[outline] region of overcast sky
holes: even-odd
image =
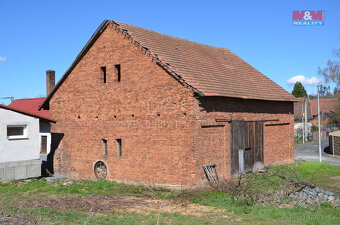
[[[313,1],[263,1],[259,0],[241,1],[152,1],[87,1],[63,0],[53,1],[0,1],[0,26],[1,30],[0,41],[0,98],[10,96],[17,98],[25,98],[45,96],[45,71],[51,69],[56,71],[56,82],[63,75],[96,29],[104,19],[116,20],[171,35],[210,45],[228,48],[254,67],[290,92],[294,83],[301,80],[309,93],[316,93],[316,83],[320,82],[321,77],[317,75],[318,66],[325,66],[328,59],[332,57],[332,49],[340,47],[340,1],[321,0]],[[325,10],[325,26],[292,26],[292,10]],[[8,104],[10,101],[0,99],[0,103]]]

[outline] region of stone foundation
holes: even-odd
[[[41,161],[40,159],[37,159],[33,160],[16,161],[8,162],[4,162],[0,163],[0,182],[14,180],[23,179],[42,176],[41,175]]]

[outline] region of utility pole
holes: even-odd
[[[309,134],[307,127],[307,121],[308,117],[306,116],[308,116],[307,109],[307,97],[305,97],[305,102],[304,100],[305,106],[305,111],[304,115],[305,121],[305,141],[309,142],[308,141],[308,132]]]
[[[305,132],[304,117],[304,106],[302,103],[302,123],[303,127],[302,132],[302,142],[304,145],[305,139]]]
[[[317,86],[318,90],[318,132],[319,148],[319,161],[322,162],[321,142],[321,134],[320,119],[320,107],[319,98],[320,100],[319,93],[319,88],[320,86],[319,85]]]

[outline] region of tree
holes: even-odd
[[[324,78],[326,84],[327,83],[332,82],[336,84],[337,88],[339,88],[340,86],[340,61],[334,60],[329,59],[327,63],[327,67],[326,67],[322,69],[319,66],[318,70],[318,74]],[[340,48],[335,50],[334,49],[335,56],[340,59]]]
[[[293,89],[292,94],[293,96],[298,98],[299,97],[306,97],[308,96],[306,91],[304,87],[301,82],[296,82]]]
[[[319,90],[320,97],[321,96],[330,96],[332,95],[330,91],[330,86],[320,85]]]
[[[325,83],[327,83],[332,82],[336,84],[336,89],[334,89],[334,95],[338,95],[338,99],[336,108],[335,112],[330,115],[331,119],[330,120],[331,123],[340,123],[340,98],[339,94],[340,82],[340,60],[330,60],[332,59],[328,60],[326,68],[321,69],[319,66],[318,71],[319,75],[323,76]],[[334,50],[335,56],[340,59],[340,48]]]

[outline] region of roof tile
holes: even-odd
[[[197,43],[183,39],[162,34],[142,28],[114,21],[118,28],[123,29],[137,42],[146,48],[164,64],[168,65],[171,70],[182,77],[185,82],[197,89],[206,96],[221,96],[241,98],[283,101],[296,101],[294,97],[281,87],[251,66],[229,50],[225,48],[220,48]]]
[[[51,119],[49,110],[43,110],[45,109],[38,110],[40,105],[43,103],[46,98],[44,97],[40,98],[36,98],[18,99],[13,101],[8,107],[10,109],[28,114],[39,117],[40,118],[47,119],[53,121],[53,119]]]

